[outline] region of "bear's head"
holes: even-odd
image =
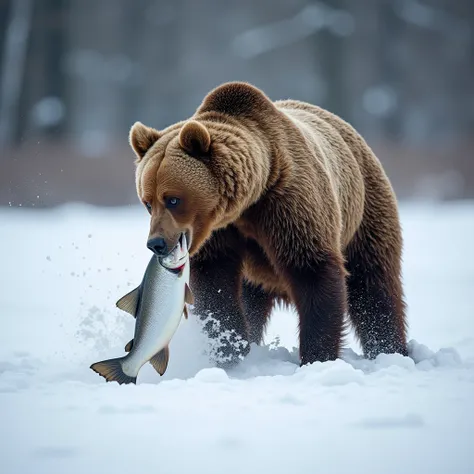
[[[150,231],[148,239],[148,247],[159,255],[165,255],[174,249],[182,234],[186,235],[191,255],[195,253],[210,236],[213,230],[224,227],[238,218],[244,210],[257,201],[266,188],[271,170],[269,145],[265,134],[258,125],[258,117],[265,108],[276,111],[272,103],[261,91],[245,83],[230,83],[219,87],[208,95],[194,116],[189,121],[177,123],[160,132],[137,121],[131,128],[129,139],[136,156],[136,185],[138,197],[151,215]]]

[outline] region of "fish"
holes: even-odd
[[[93,364],[89,367],[109,382],[114,381],[120,384],[136,384],[138,374],[142,366],[149,362],[160,375],[164,374],[167,368],[169,359],[169,344],[179,325],[183,314],[188,317],[186,304],[194,304],[194,297],[189,287],[190,265],[188,247],[184,232],[180,237],[176,248],[165,257],[152,256],[148,264],[140,285],[117,301],[116,306],[136,317],[134,337],[125,347],[127,356],[105,360]]]

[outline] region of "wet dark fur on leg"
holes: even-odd
[[[195,297],[195,313],[204,320],[209,316],[212,318],[205,323],[204,329],[210,338],[220,340],[222,344],[221,350],[222,361],[217,360],[218,365],[222,367],[230,367],[236,364],[249,351],[247,327],[240,300],[241,294],[241,285],[242,259],[238,252],[240,247],[238,238],[226,231],[216,233],[201,253],[191,260],[191,275],[190,284]],[[230,331],[228,338],[221,337],[225,331]],[[234,243],[235,247],[229,248],[226,243]]]
[[[370,246],[367,240],[356,234],[347,251],[347,269],[350,274],[348,278],[348,298],[350,318],[363,349],[365,356],[369,358],[374,358],[381,353],[399,353],[407,356],[405,307],[402,291],[402,286],[399,274],[399,260],[396,255],[391,255],[391,261],[382,262],[380,256],[384,254],[381,249],[377,249]],[[372,240],[372,246],[382,245],[380,240]]]
[[[291,269],[287,271],[291,284],[292,294],[299,316],[300,342],[300,353],[301,365],[319,361],[323,362],[336,359],[339,355],[344,327],[344,316],[346,309],[346,299],[345,272],[341,264],[334,257],[328,257],[319,263],[299,269]]]
[[[271,313],[274,299],[272,295],[266,292],[261,285],[257,286],[249,282],[244,280],[242,286],[242,301],[244,313],[248,324],[249,342],[252,343],[260,344],[263,338],[265,329]]]

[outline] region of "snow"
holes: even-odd
[[[138,284],[150,256],[145,244],[148,223],[145,211],[136,207],[106,210],[72,204],[55,210],[0,208],[1,261],[0,284],[0,412],[2,440],[0,449],[2,474],[26,474],[139,472],[229,474],[246,472],[307,473],[461,474],[474,472],[474,325],[472,237],[474,233],[474,203],[429,204],[403,204],[402,213],[405,240],[404,276],[410,323],[410,357],[383,354],[373,361],[365,360],[351,334],[341,360],[298,367],[296,319],[293,311],[275,310],[264,346],[253,346],[248,358],[236,369],[226,372],[213,366],[207,357],[209,346],[195,317],[183,321],[171,344],[170,368],[161,379],[148,364],[139,374],[137,387],[108,384],[88,367],[94,362],[121,354],[133,331],[133,318],[115,308],[115,301]]]

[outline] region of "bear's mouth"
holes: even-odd
[[[178,240],[176,244],[173,248],[167,255],[167,257],[173,255],[171,254],[187,255],[189,248],[189,246],[187,236],[185,232],[182,232],[179,236]]]
[[[188,253],[191,246],[191,236],[189,231],[187,231],[180,233],[180,234],[176,244],[170,251],[166,256],[171,256],[169,255],[179,253],[181,254]]]
[[[185,264],[189,257],[189,249],[188,242],[186,237],[186,233],[181,233],[175,246],[166,256],[160,258],[161,265],[170,270],[180,269]]]
[[[191,236],[189,231],[186,231],[181,233],[179,237],[176,245],[174,250],[175,250],[179,247],[182,252],[186,251],[188,253],[191,246]],[[183,247],[186,246],[186,248]]]

